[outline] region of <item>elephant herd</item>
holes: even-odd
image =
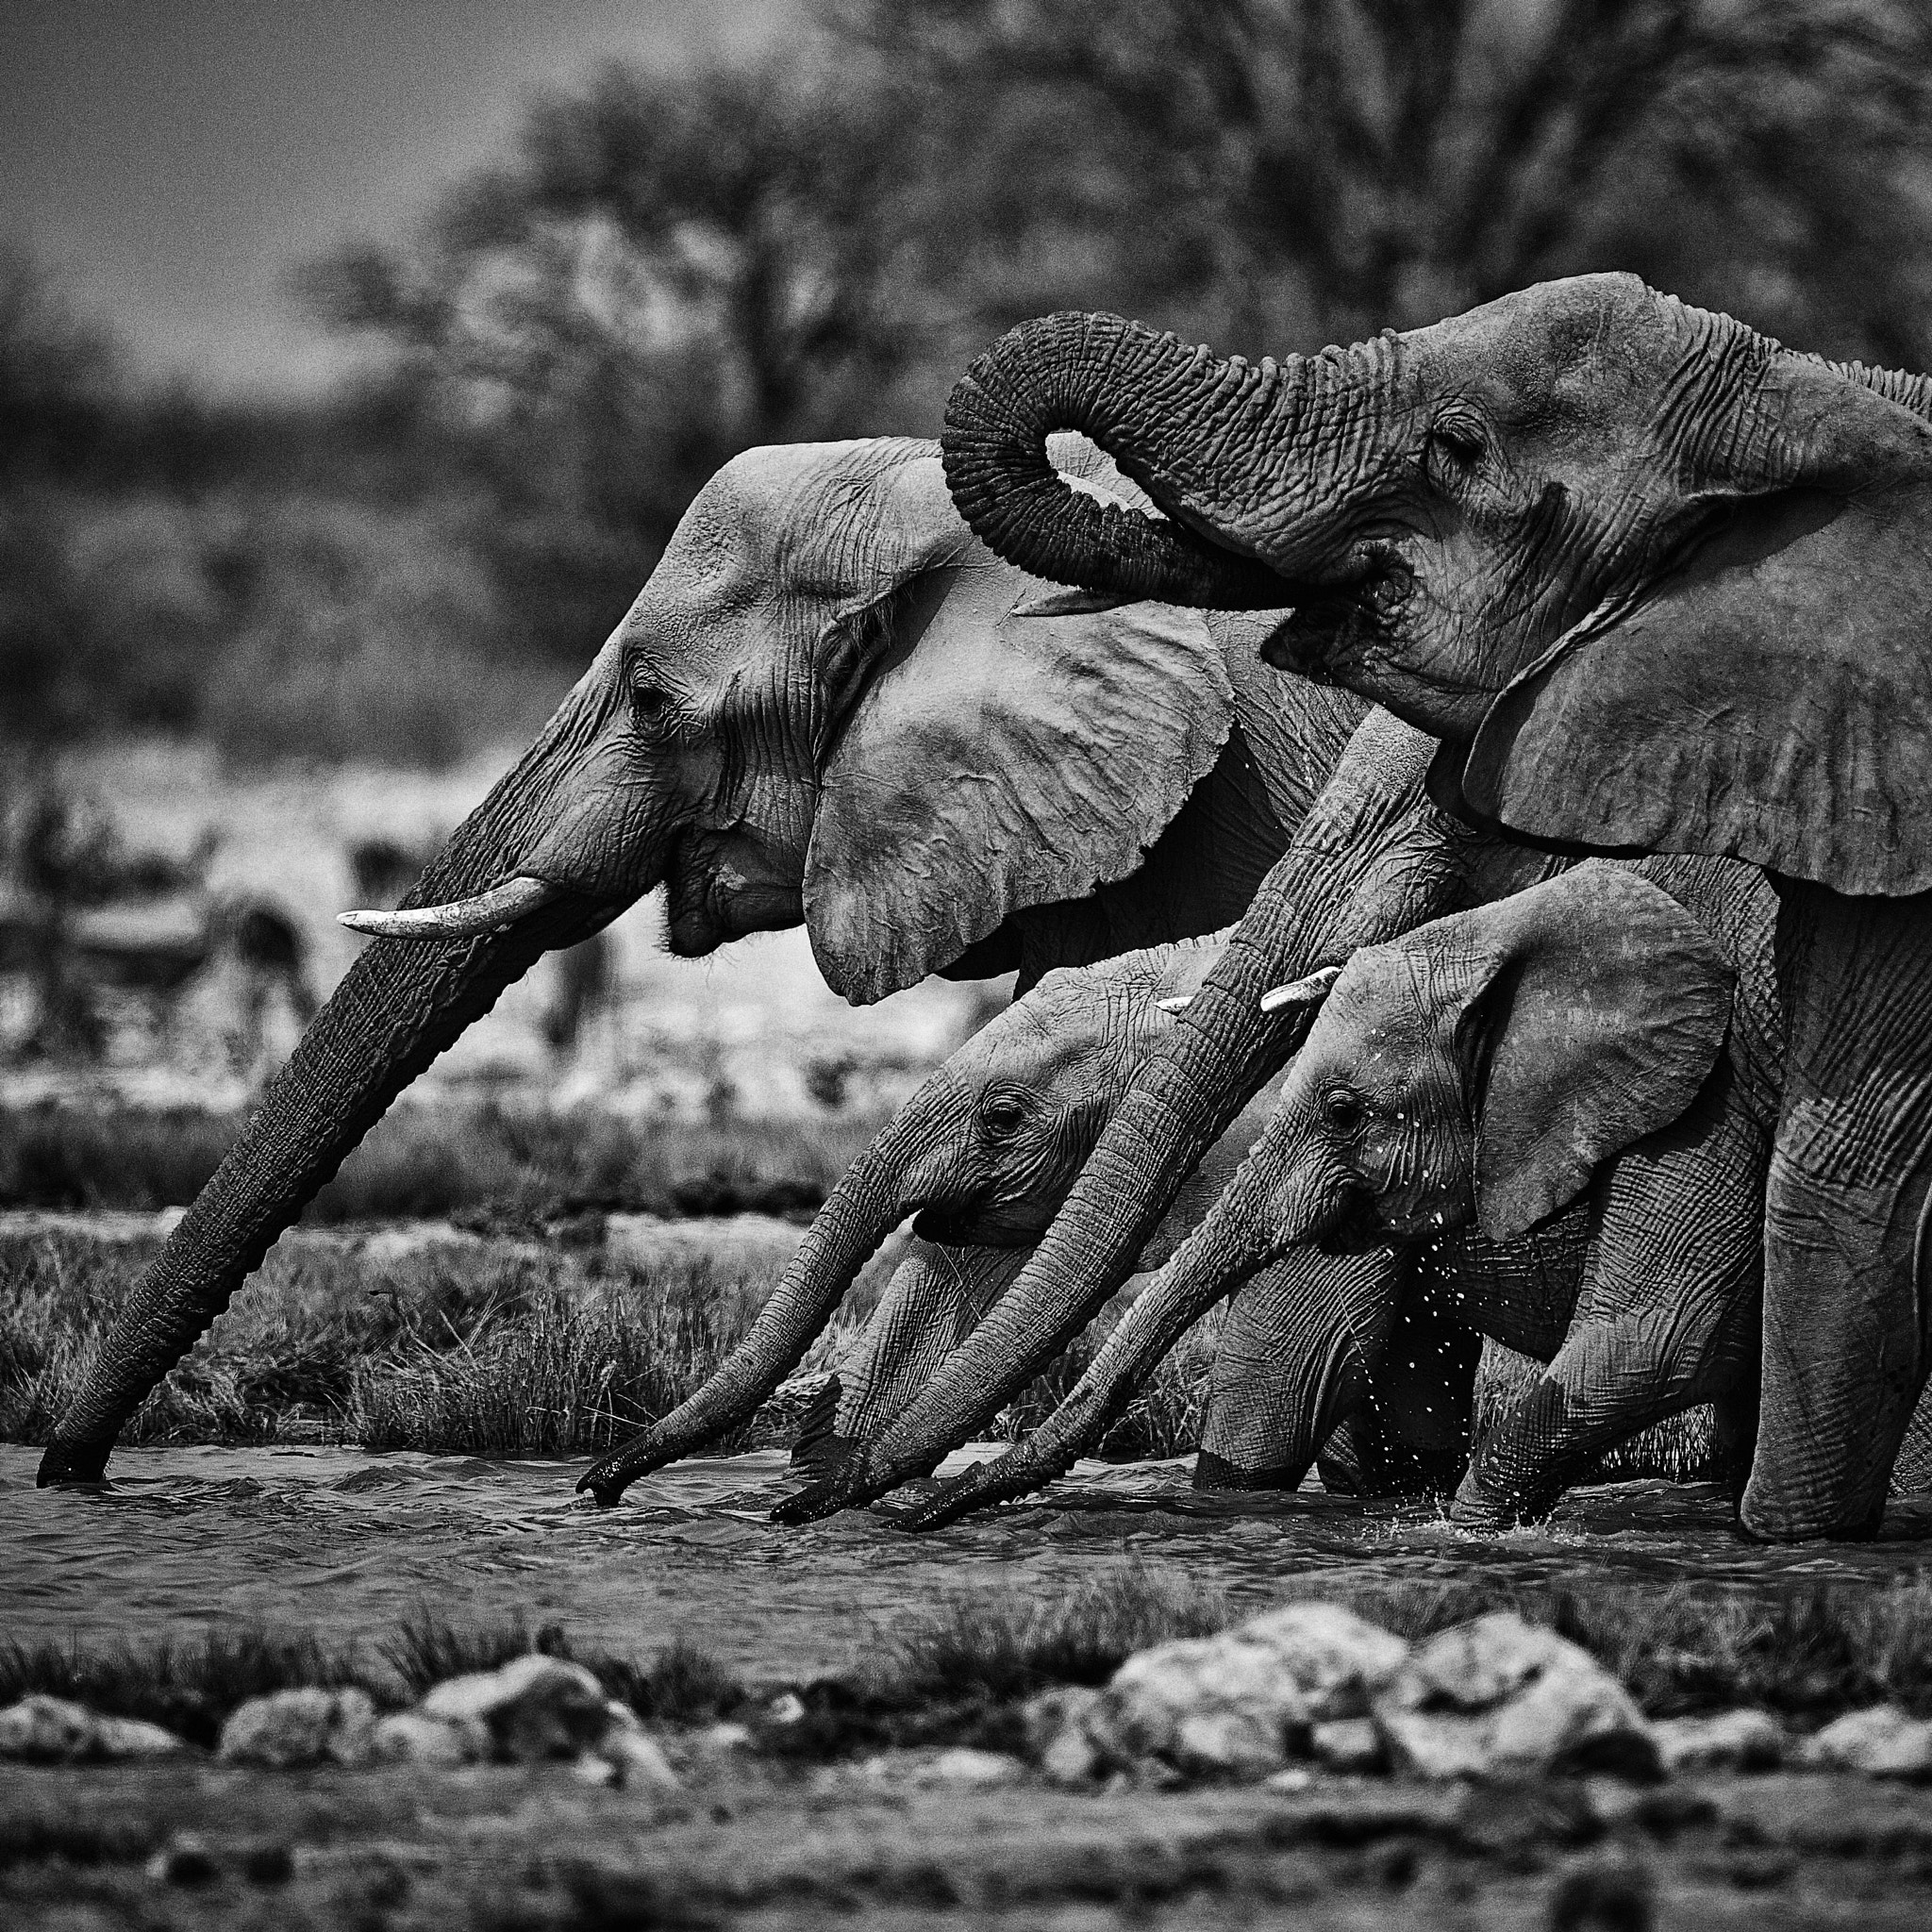
[[[954,389],[941,442],[874,441],[749,451],[700,491],[638,600],[537,741],[449,841],[397,913],[347,916],[375,934],[129,1300],[44,1457],[42,1483],[99,1478],[120,1428],[396,1095],[545,950],[579,942],[661,883],[674,950],[698,956],[750,931],[805,924],[825,979],[858,1003],[924,978],[1019,973],[1016,1001],[926,1081],[829,1198],[742,1345],[695,1394],[584,1476],[598,1501],[740,1424],[791,1374],[887,1232],[910,1214],[918,1239],[798,1457],[811,1479],[776,1512],[793,1523],[881,1497],[983,1427],[1137,1271],[1158,1269],[1062,1406],[1028,1438],[927,1495],[909,1520],[926,1525],[1047,1482],[1091,1446],[1184,1329],[1227,1294],[1195,1480],[1292,1488],[1319,1457],[1336,1483],[1452,1491],[1458,1519],[1491,1524],[1544,1514],[1604,1448],[1667,1415],[1709,1402],[1742,1531],[1768,1540],[1870,1536],[1922,1444],[1914,1418],[1932,1357],[1932,382],[1807,356],[1615,275],[1545,283],[1432,326],[1302,358],[1225,359],[1108,315],[1058,315],[1010,331]],[[1483,1335],[1544,1364],[1472,1438],[1473,1379]]]

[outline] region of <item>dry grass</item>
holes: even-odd
[[[404,1103],[379,1123],[304,1215],[306,1225],[364,1220],[469,1215],[497,1225],[531,1223],[592,1207],[651,1212],[807,1211],[816,1206],[885,1121],[862,1108],[813,1120],[725,1119],[699,1125],[663,1118],[630,1119],[590,1108],[562,1111],[489,1103],[465,1108]],[[0,1201],[14,1208],[151,1209],[192,1202],[242,1126],[242,1116],[185,1109],[157,1111],[91,1103],[47,1104],[0,1114]]]
[[[596,1675],[607,1692],[653,1722],[680,1724],[708,1723],[738,1708],[746,1699],[742,1687],[708,1654],[680,1641],[646,1658],[576,1648],[556,1624],[530,1631],[521,1620],[470,1626],[454,1625],[423,1609],[370,1647],[325,1642],[308,1633],[262,1630],[211,1631],[194,1640],[87,1648],[74,1643],[0,1644],[0,1707],[36,1691],[70,1699],[100,1712],[157,1723],[199,1745],[211,1747],[226,1716],[248,1699],[292,1688],[358,1686],[382,1708],[402,1707],[449,1677],[490,1669],[534,1651],[580,1662]]]
[[[591,1454],[665,1411],[708,1377],[745,1331],[772,1285],[772,1274],[726,1271],[704,1257],[647,1269],[591,1251],[526,1244],[502,1251],[431,1249],[389,1259],[348,1247],[274,1254],[211,1333],[137,1412],[121,1438],[127,1443],[343,1440],[375,1448],[504,1456]],[[109,1244],[58,1231],[0,1243],[12,1291],[0,1309],[0,1438],[40,1443],[74,1394],[131,1283],[157,1249],[154,1240]],[[871,1310],[862,1289],[808,1361],[829,1358]]]

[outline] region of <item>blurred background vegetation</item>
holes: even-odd
[[[137,381],[102,318],[75,312],[41,263],[0,253],[0,734],[42,744],[153,731],[211,740],[232,758],[446,762],[533,725],[625,609],[693,491],[730,454],[762,441],[935,431],[952,376],[984,340],[1019,318],[1061,307],[1115,308],[1232,351],[1287,351],[1427,321],[1546,275],[1613,265],[1821,353],[1925,367],[1932,268],[1932,9],[1919,0],[821,0],[813,34],[754,63],[676,75],[614,67],[531,105],[514,149],[451,187],[412,239],[291,267],[316,309],[379,348],[352,385],[301,403],[243,402]]]

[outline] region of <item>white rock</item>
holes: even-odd
[[[801,1699],[793,1692],[786,1691],[774,1698],[768,1706],[766,1712],[767,1721],[774,1724],[789,1725],[802,1722],[806,1715],[806,1709]]]
[[[189,1749],[184,1740],[158,1726],[137,1720],[105,1716],[70,1701],[36,1692],[0,1712],[0,1757],[37,1762],[97,1762],[174,1755]]]
[[[690,1740],[694,1748],[710,1753],[723,1753],[751,1749],[755,1740],[750,1727],[739,1723],[724,1721],[712,1724],[695,1733]]]
[[[1020,1759],[1008,1754],[960,1746],[943,1750],[916,1774],[915,1782],[924,1785],[938,1785],[984,1790],[1014,1783],[1024,1775],[1025,1766]]]
[[[1740,1708],[1708,1715],[1682,1717],[1656,1722],[1652,1726],[1663,1768],[1670,1773],[1707,1770],[1752,1772],[1774,1770],[1782,1762],[1787,1747],[1785,1734],[1774,1719],[1761,1710]]]
[[[450,1767],[485,1761],[491,1756],[492,1746],[490,1729],[478,1719],[446,1719],[430,1716],[418,1709],[386,1716],[376,1724],[372,1741],[372,1757],[377,1762],[404,1762]]]
[[[272,1768],[291,1768],[330,1762],[353,1766],[368,1760],[376,1722],[371,1699],[358,1689],[325,1690],[307,1688],[281,1691],[248,1701],[236,1709],[223,1725],[217,1754],[224,1760]]]
[[[1827,1725],[1813,1737],[1806,1753],[1807,1760],[1820,1767],[1857,1771],[1872,1776],[1914,1780],[1932,1779],[1932,1722],[1915,1719],[1898,1707],[1887,1705],[1851,1713]]]
[[[493,1756],[500,1760],[524,1762],[574,1757],[600,1743],[609,1723],[603,1689],[588,1669],[560,1659],[531,1653],[495,1670],[450,1679],[433,1688],[419,1707],[425,1716],[446,1721],[481,1723],[490,1733]]]
[[[1384,1760],[1383,1741],[1374,1723],[1370,1718],[1349,1718],[1314,1724],[1309,1739],[1314,1757],[1328,1770],[1343,1774],[1361,1774],[1379,1770]]]
[[[604,1787],[618,1785],[622,1780],[622,1774],[618,1766],[607,1756],[587,1752],[573,1760],[571,1768],[573,1775],[580,1781],[593,1786]]]
[[[679,1790],[681,1783],[658,1741],[646,1730],[633,1710],[614,1699],[607,1704],[608,1726],[596,1752],[612,1767],[617,1781],[627,1789],[671,1790]]]
[[[1605,1771],[1630,1777],[1655,1777],[1659,1768],[1657,1742],[1646,1721],[1621,1684],[1581,1648],[1508,1612],[1496,1612],[1442,1633],[1416,1651],[1407,1666],[1374,1699],[1374,1719],[1394,1769],[1425,1777],[1481,1776],[1494,1772]]]
[[[1308,1790],[1314,1783],[1313,1774],[1307,1769],[1297,1766],[1291,1766],[1273,1774],[1263,1780],[1264,1789],[1280,1793],[1296,1793]]]
[[[1317,1724],[1365,1717],[1374,1695],[1392,1681],[1408,1658],[1409,1647],[1404,1640],[1364,1620],[1344,1607],[1320,1602],[1297,1603],[1255,1618],[1239,1626],[1233,1634],[1274,1651],[1304,1697],[1309,1721]]]
[[[1282,1766],[1306,1735],[1308,1719],[1307,1701],[1274,1646],[1231,1631],[1216,1638],[1176,1640],[1138,1654],[1120,1666],[1094,1712],[1130,1758],[1156,1757],[1183,1772],[1258,1778]]]

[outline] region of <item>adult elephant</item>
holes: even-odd
[[[1924,380],[1798,356],[1740,324],[1609,275],[1545,284],[1426,329],[1259,366],[1212,357],[1111,317],[1057,317],[1014,332],[976,364],[949,407],[947,469],[962,511],[994,548],[1043,575],[1124,594],[1231,608],[1292,609],[1264,648],[1270,661],[1357,691],[1443,742],[1432,777],[1436,796],[1513,836],[1594,850],[1705,852],[1760,863],[1779,880],[1778,973],[1791,1037],[1767,1197],[1762,1416],[1742,1522],[1768,1539],[1870,1535],[1932,1354],[1923,1246],[1932,1204],[1932,441]],[[1043,428],[1083,426],[1149,491],[1167,518],[1071,500],[1033,455]]]
[[[985,550],[952,511],[935,444],[899,440],[757,449],[730,462],[695,499],[637,602],[532,747],[457,831],[397,913],[355,922],[375,934],[124,1309],[42,1461],[42,1483],[100,1477],[118,1430],[400,1091],[547,949],[578,943],[661,882],[674,950],[698,956],[745,933],[805,923],[824,976],[854,1002],[872,1001],[937,971],[973,976],[1102,958],[1128,947],[1217,930],[1239,913],[1335,763],[1362,708],[1345,693],[1321,693],[1261,668],[1244,628],[1167,607],[1084,609]],[[1055,451],[1073,485],[1123,504],[1138,495],[1091,447],[1069,437]]]

